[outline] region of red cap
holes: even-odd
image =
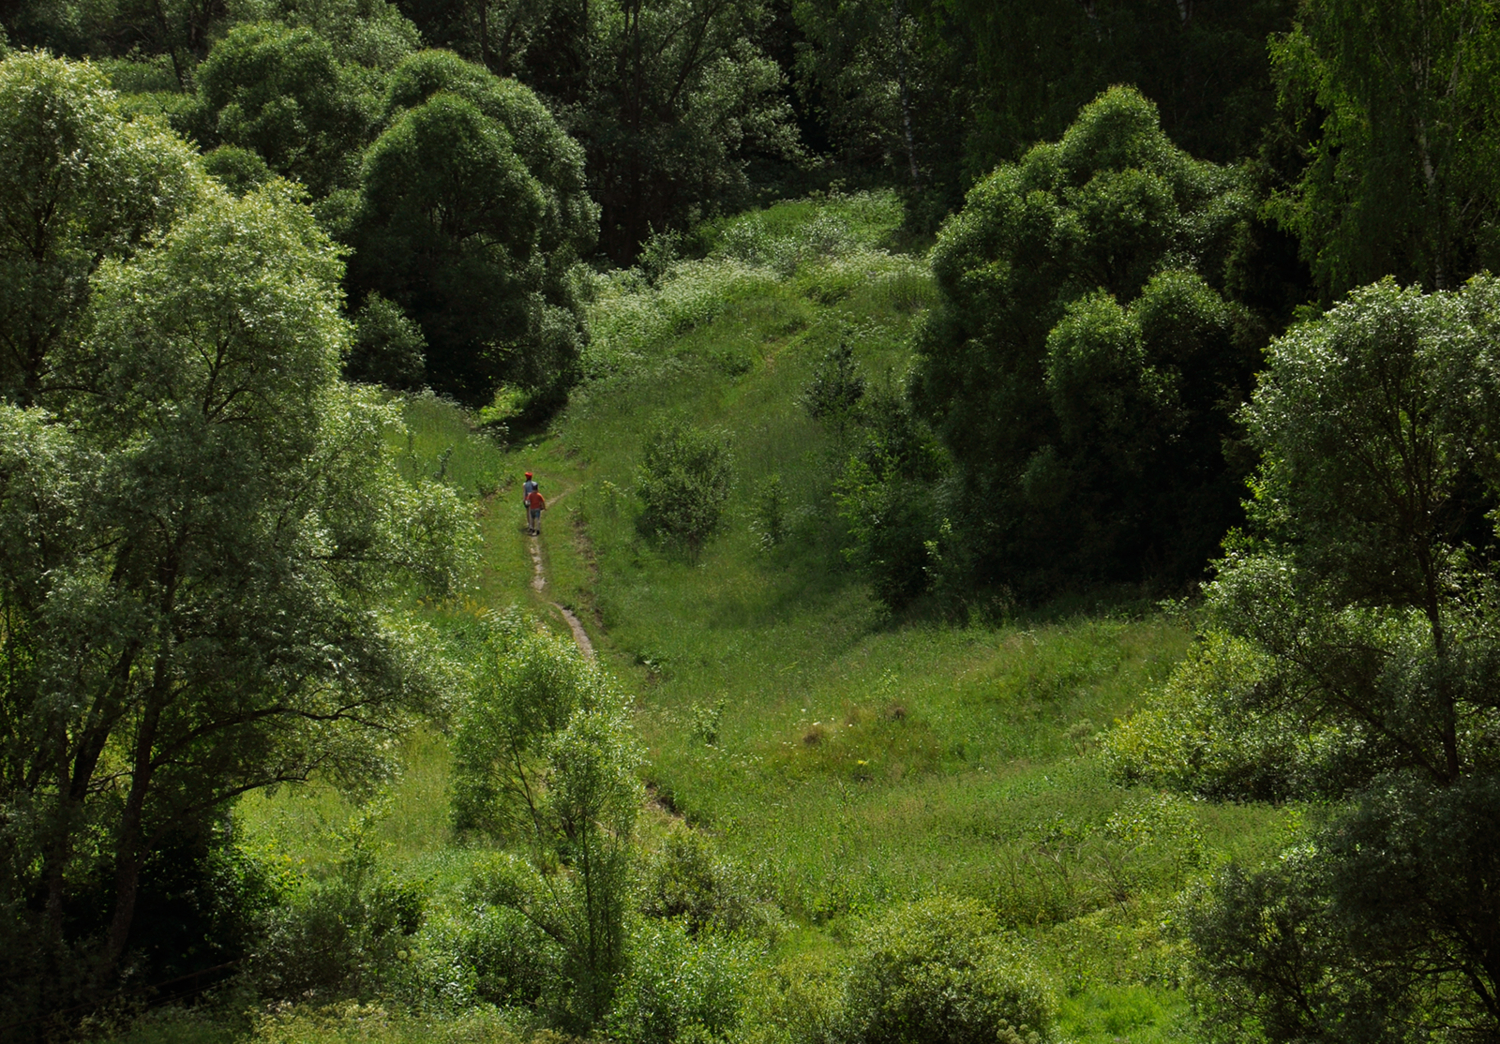
[[[525,478],[529,479],[533,477],[532,472],[528,471],[526,472],[525,473]]]

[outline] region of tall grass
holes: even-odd
[[[893,903],[945,891],[982,900],[1025,937],[1064,994],[1059,1028],[1077,1042],[1167,1040],[1184,1019],[1175,941],[1162,930],[1178,894],[1227,857],[1256,860],[1273,849],[1286,812],[1253,806],[1216,807],[1123,789],[1109,782],[1094,753],[1096,737],[1135,706],[1189,648],[1185,625],[1148,609],[1081,601],[993,624],[962,618],[891,618],[846,564],[830,491],[845,445],[809,417],[798,399],[828,348],[846,341],[871,382],[899,385],[912,367],[911,334],[935,296],[925,259],[889,249],[901,212],[894,196],[877,194],[804,200],[721,223],[707,233],[708,257],[666,264],[651,280],[635,270],[598,277],[592,289],[588,379],[547,434],[505,445],[472,428],[460,410],[429,397],[408,401],[403,454],[410,474],[438,475],[472,498],[483,522],[484,570],[464,600],[423,610],[453,634],[475,613],[522,604],[562,632],[554,600],[579,614],[607,668],[635,695],[637,724],[650,753],[646,770],[662,838],[686,825],[708,836],[752,894],[778,911],[765,973],[780,1003],[829,996],[851,925]],[[407,739],[404,775],[373,803],[351,802],[325,789],[246,800],[238,813],[254,842],[310,869],[336,859],[354,823],[396,873],[425,882],[433,893],[432,948],[463,903],[460,883],[481,851],[456,845],[447,828],[447,746],[439,726]],[[668,419],[729,431],[737,468],[723,526],[697,551],[657,543],[640,525],[637,468],[646,432]],[[469,1022],[431,1030],[403,1015],[296,1011],[256,1024],[257,1040],[467,1039]],[[535,546],[524,534],[515,490],[523,470],[535,471],[552,506]],[[543,558],[549,584],[533,591],[532,545]],[[770,1041],[775,1027],[744,1035]],[[773,501],[778,539],[768,539]]]

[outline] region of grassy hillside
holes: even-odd
[[[859,920],[902,901],[942,892],[982,900],[1040,965],[1062,999],[1058,1036],[1079,1042],[1176,1040],[1187,1014],[1169,925],[1174,898],[1229,855],[1254,861],[1283,835],[1286,813],[1253,806],[1215,806],[1114,786],[1093,751],[1096,735],[1126,715],[1185,652],[1189,633],[1180,619],[1144,606],[1075,602],[1025,614],[998,606],[983,619],[891,618],[845,561],[832,488],[845,447],[798,402],[824,352],[846,339],[872,383],[900,384],[910,364],[906,337],[934,294],[922,258],[891,249],[900,209],[891,196],[853,196],[785,204],[714,229],[709,256],[601,278],[595,288],[588,382],[549,431],[502,446],[445,403],[419,398],[408,407],[410,466],[443,475],[471,497],[484,522],[484,573],[462,604],[424,609],[440,622],[518,604],[566,635],[555,601],[582,619],[604,664],[635,696],[651,797],[647,847],[690,826],[720,855],[760,911],[743,1038],[787,1040],[815,1010]],[[435,950],[461,901],[461,883],[484,851],[452,841],[447,820],[447,742],[439,726],[407,739],[405,775],[375,800],[351,803],[328,789],[247,799],[237,815],[252,848],[304,877],[328,876],[356,843],[395,879],[418,882],[430,895],[424,945]],[[696,553],[664,545],[640,532],[637,465],[646,431],[672,419],[726,431],[734,453],[734,486],[722,530]],[[257,1039],[502,1039],[525,1021],[479,1012],[400,1016],[294,1010],[258,1021]],[[548,584],[538,592],[518,496],[522,471],[535,471],[550,502],[539,544]]]

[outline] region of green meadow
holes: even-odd
[[[1048,979],[1059,1000],[1056,1039],[1081,1043],[1192,1039],[1190,1004],[1172,918],[1180,899],[1230,857],[1251,864],[1270,856],[1294,824],[1296,812],[1257,805],[1217,805],[1115,784],[1097,751],[1100,735],[1131,714],[1190,647],[1183,611],[1117,591],[1024,610],[1000,601],[956,612],[925,603],[900,616],[885,610],[841,552],[847,542],[832,492],[848,437],[811,419],[799,398],[828,349],[847,342],[871,386],[900,386],[910,367],[909,333],[935,298],[922,249],[896,240],[902,216],[894,196],[858,194],[787,203],[707,229],[702,256],[595,278],[586,382],[545,432],[508,431],[428,396],[406,403],[405,459],[412,472],[441,476],[470,501],[482,525],[483,563],[472,589],[452,604],[414,606],[441,634],[461,632],[468,618],[517,606],[562,636],[569,633],[558,604],[582,620],[602,664],[631,694],[646,755],[642,858],[686,829],[713,847],[756,910],[741,1039],[804,1040],[859,923],[903,902],[941,893],[981,901]],[[442,721],[404,737],[402,774],[378,794],[347,797],[317,785],[244,799],[235,816],[250,848],[297,879],[326,877],[358,849],[390,878],[419,883],[429,897],[422,937],[439,938],[463,904],[463,882],[490,853],[454,838],[449,825],[449,744]],[[696,551],[665,545],[641,531],[638,465],[646,432],[670,420],[723,431],[732,447],[734,484],[720,531]],[[216,1032],[225,1040],[511,1040],[534,1033],[522,1015],[486,1009],[416,1011],[394,1004],[322,1009],[310,1001]],[[538,544],[546,581],[539,592],[520,502],[521,474],[534,471],[549,502]],[[207,1039],[203,1023],[158,1016],[124,1040]]]

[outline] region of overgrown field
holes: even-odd
[[[838,975],[864,924],[909,901],[940,894],[983,903],[1009,947],[1029,960],[1058,1002],[1055,1039],[1090,1042],[1186,1039],[1192,1035],[1173,920],[1176,904],[1226,858],[1257,863],[1287,837],[1296,813],[1254,805],[1214,805],[1112,783],[1097,738],[1132,711],[1188,650],[1189,628],[1181,616],[1140,601],[1076,599],[1025,613],[999,601],[953,616],[925,606],[893,618],[846,559],[834,489],[849,435],[810,417],[801,396],[830,350],[847,342],[871,387],[899,387],[911,363],[906,337],[934,296],[923,257],[893,248],[900,205],[881,195],[811,199],[740,218],[705,234],[706,257],[678,261],[663,247],[649,266],[597,279],[585,384],[546,433],[475,430],[461,412],[430,397],[409,403],[409,467],[451,480],[482,516],[485,561],[478,584],[461,603],[419,609],[454,636],[477,616],[518,605],[563,637],[569,634],[554,600],[580,616],[605,667],[633,697],[649,801],[640,840],[643,894],[697,865],[740,920],[721,940],[738,1013],[722,1032],[736,1040],[814,1041],[835,1013]],[[317,1000],[214,1029],[189,1015],[143,1022],[125,1040],[524,1040],[536,1026],[526,1013],[488,1008],[469,971],[446,960],[473,899],[465,884],[494,855],[481,843],[456,839],[449,822],[450,741],[439,723],[406,739],[404,775],[381,794],[347,798],[321,787],[245,799],[236,817],[250,848],[304,890],[365,874],[425,895],[425,922],[394,958],[398,972],[372,970],[362,991],[371,1003],[324,1010]],[[732,486],[720,530],[699,548],[660,540],[642,530],[639,463],[647,433],[675,422],[720,433],[733,453]],[[520,505],[520,476],[533,470],[550,502],[539,541],[548,584],[538,593]],[[662,960],[671,947],[642,927],[643,952]],[[681,958],[679,989],[690,989],[692,960]]]

